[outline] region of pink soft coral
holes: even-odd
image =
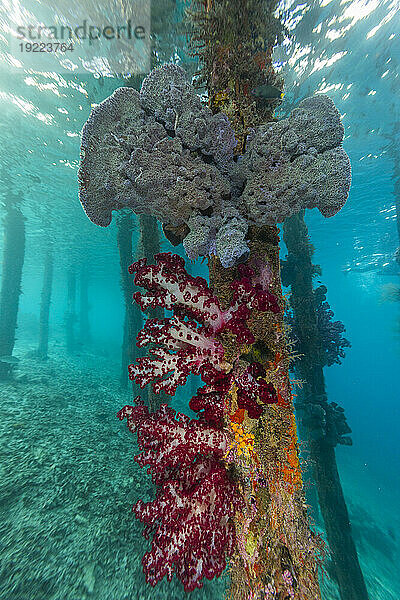
[[[155,501],[145,504],[139,501],[134,508],[136,516],[146,524],[145,534],[153,534],[152,548],[142,559],[147,582],[154,585],[166,575],[170,580],[175,572],[188,592],[202,586],[202,579],[220,575],[225,567],[227,558],[233,551],[235,541],[232,517],[240,505],[240,495],[223,462],[228,445],[223,426],[225,396],[235,382],[239,407],[246,408],[250,417],[257,418],[262,414],[262,405],[276,401],[275,388],[264,380],[265,373],[262,366],[255,362],[245,367],[239,359],[232,364],[226,362],[219,334],[229,332],[236,336],[238,357],[243,346],[255,340],[246,323],[252,309],[279,311],[276,299],[270,292],[268,278],[262,274],[258,276],[248,267],[239,268],[240,277],[233,287],[233,301],[224,311],[204,279],[190,277],[184,267],[184,261],[179,256],[168,253],[156,255],[156,264],[148,266],[144,258],[131,266],[130,273],[136,273],[135,284],[148,290],[142,295],[139,291],[133,296],[143,310],[159,306],[173,311],[173,318],[149,319],[138,337],[137,346],[152,345],[148,356],[137,359],[136,363],[129,366],[129,376],[143,387],[151,382],[156,393],[162,390],[172,395],[179,385],[184,385],[189,374],[200,375],[205,384],[190,401],[190,406],[200,417],[193,420],[165,405],[152,415],[138,398],[135,406],[126,406],[117,414],[121,420],[126,418],[129,429],[137,434],[141,453],[134,459],[142,466],[146,466],[158,488]]]
[[[209,288],[206,281],[200,277],[194,278],[185,271],[183,258],[167,253],[155,255],[156,264],[148,266],[144,258],[129,267],[131,274],[136,273],[135,284],[144,288],[148,291],[142,295],[139,291],[133,296],[143,310],[160,306],[174,312],[174,318],[161,320],[149,319],[138,337],[137,345],[141,347],[150,343],[156,343],[158,347],[150,350],[150,356],[139,358],[136,363],[129,366],[129,376],[142,387],[151,381],[156,394],[162,390],[169,394],[173,395],[179,385],[184,385],[190,373],[201,375],[211,366],[216,372],[228,372],[231,367],[224,359],[223,346],[216,336],[222,332],[229,331],[236,335],[238,350],[243,343],[253,343],[254,338],[247,326],[246,321],[252,309],[277,311],[279,309],[275,296],[262,286],[262,277],[257,278],[251,268],[242,266],[239,269],[241,276],[233,285],[234,293],[232,304],[227,310],[222,310],[218,300]]]
[[[234,297],[231,305],[227,310],[222,309],[219,302],[203,278],[199,277],[194,278],[186,272],[184,260],[180,256],[169,253],[160,253],[155,256],[156,265],[146,265],[146,259],[142,259],[129,267],[130,274],[136,273],[135,284],[146,289],[146,293],[137,292],[133,297],[144,311],[157,306],[161,306],[169,310],[173,310],[176,316],[184,316],[197,321],[203,325],[208,334],[217,334],[223,331],[231,331],[236,335],[238,344],[251,343],[255,340],[246,324],[246,320],[250,315],[251,309],[268,310],[275,312],[280,312],[276,297],[266,288],[262,274],[258,278],[252,268],[243,265],[239,266],[240,278],[231,286],[234,290]]]
[[[137,398],[137,406],[126,406],[117,414],[121,420],[126,418],[129,429],[137,433],[139,447],[143,452],[134,458],[142,466],[148,466],[154,481],[158,486],[155,500],[146,504],[139,500],[133,509],[136,516],[146,525],[145,536],[153,532],[152,548],[142,559],[147,582],[154,586],[166,575],[169,581],[176,574],[183,584],[186,591],[191,591],[197,587],[202,587],[204,577],[210,579],[221,574],[226,565],[226,557],[232,554],[235,542],[234,528],[232,518],[241,502],[236,485],[229,476],[221,460],[227,449],[227,441],[222,430],[201,420],[193,420],[163,404],[156,413],[149,414],[148,409]]]
[[[140,403],[140,398],[136,398],[137,406],[126,406],[117,414],[120,419],[126,418],[129,429],[133,432],[137,432],[138,443],[142,453],[135,457],[135,461],[142,466],[148,465],[156,484],[160,483],[165,472],[178,468],[183,469],[191,465],[198,456],[212,454],[217,458],[222,458],[226,450],[226,437],[222,430],[207,424],[205,421],[192,419],[182,413],[178,413],[166,404],[162,404],[160,408],[154,413],[149,413],[148,409]]]
[[[233,303],[240,305],[244,304],[250,309],[256,309],[260,311],[270,311],[274,313],[279,313],[280,309],[276,296],[269,290],[271,282],[271,270],[268,264],[260,269],[260,274],[256,275],[255,271],[248,265],[239,265],[238,270],[240,277],[230,285],[234,291]]]
[[[199,327],[192,321],[184,321],[175,315],[172,319],[149,319],[137,339],[137,345],[141,347],[150,343],[155,343],[160,346],[149,349],[149,356],[137,359],[136,364],[129,365],[128,369],[130,378],[135,380],[142,388],[151,381],[156,394],[163,390],[168,394],[173,395],[176,391],[177,387],[186,383],[187,377],[190,373],[199,375],[211,365],[219,372],[230,367],[223,359],[224,351],[221,343],[206,334],[206,327]]]

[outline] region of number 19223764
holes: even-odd
[[[48,42],[50,43],[40,42],[21,42],[19,45],[21,52],[61,52],[63,53],[74,50],[73,43]]]

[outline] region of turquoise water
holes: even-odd
[[[135,466],[133,437],[115,417],[117,410],[131,400],[131,390],[120,386],[124,309],[115,219],[109,228],[98,228],[88,220],[79,203],[77,175],[81,129],[93,107],[125,82],[120,76],[98,77],[89,72],[45,71],[24,64],[14,65],[6,33],[0,37],[0,158],[3,199],[15,193],[25,220],[26,242],[14,356],[18,358],[11,380],[0,382],[0,600],[174,600],[186,596],[179,582],[163,582],[153,590],[145,584],[140,562],[146,543],[129,509],[139,497],[149,500],[153,491],[147,476]],[[396,223],[395,181],[400,177],[400,142],[399,133],[400,25],[399,0],[313,0],[280,3],[288,28],[288,38],[275,55],[276,66],[285,78],[285,96],[276,116],[284,117],[299,100],[314,93],[327,93],[341,112],[345,131],[344,147],[352,162],[352,185],[348,201],[339,214],[327,220],[314,210],[305,215],[315,254],[335,317],[343,321],[351,344],[342,363],[325,369],[328,397],[343,406],[352,431],[353,447],[338,446],[336,455],[359,556],[371,600],[400,600],[400,518],[399,389],[400,331],[400,302],[392,299],[400,284],[400,269],[394,258],[400,243]],[[40,300],[45,256],[50,247],[54,258],[48,361],[40,361],[34,355],[38,344]],[[158,35],[160,60],[175,60],[192,73],[195,67],[188,57],[183,35]],[[68,352],[66,336],[67,272],[75,272],[77,288],[73,325],[75,343]],[[79,321],[82,272],[88,279],[90,337]],[[223,598],[224,581],[220,579],[191,594],[195,598]],[[187,411],[187,401],[197,382],[191,382],[172,399],[175,408]],[[329,577],[323,582],[324,600],[339,599],[336,585]],[[139,240],[139,219],[132,215],[134,254]],[[206,263],[189,264],[190,272],[207,277]],[[178,20],[182,7],[172,5],[166,22]],[[11,7],[3,1],[1,20],[6,27]],[[160,234],[161,250],[171,251],[170,243]]]

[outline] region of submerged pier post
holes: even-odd
[[[148,265],[154,263],[154,256],[160,252],[160,236],[157,219],[149,215],[139,215],[140,233],[137,254],[138,258],[147,258]],[[147,386],[148,402],[148,406],[152,411],[156,411],[162,403],[168,403],[168,398],[165,393],[155,394],[152,386]],[[161,319],[165,316],[164,310],[160,307],[147,310],[147,317]]]
[[[80,274],[79,297],[79,335],[81,346],[87,347],[90,343],[92,338],[91,333],[89,317],[89,307],[90,307],[88,298],[89,278],[88,272],[84,264],[82,265]]]
[[[120,383],[123,388],[127,388],[128,384],[128,365],[133,362],[140,352],[135,343],[136,337],[142,326],[142,317],[137,304],[133,302],[133,295],[134,289],[132,277],[128,274],[128,267],[133,261],[132,232],[132,214],[122,214],[117,221],[117,242],[120,260],[121,278],[121,286],[123,294],[125,308],[125,312],[123,330],[123,337],[121,351],[121,364]]]
[[[288,120],[274,124],[273,111],[280,101],[282,81],[272,67],[272,48],[281,34],[282,25],[275,16],[277,3],[260,0],[197,0],[191,13],[194,37],[202,63],[202,81],[207,85],[210,108],[206,108],[179,66],[170,63],[152,71],[138,92],[123,87],[94,109],[83,130],[79,177],[81,202],[89,218],[99,225],[108,226],[114,209],[129,207],[137,214],[149,213],[160,220],[171,242],[182,240],[188,258],[209,257],[210,288],[202,277],[190,278],[179,255],[161,254],[153,266],[140,259],[129,270],[146,292],[134,295],[144,312],[158,305],[174,312],[173,318],[147,322],[138,339],[139,345],[156,344],[158,349],[131,366],[130,374],[138,383],[174,394],[190,373],[201,376],[205,384],[188,405],[201,416],[196,421],[165,406],[151,414],[140,399],[117,414],[138,437],[143,466],[148,464],[158,489],[156,503],[138,501],[134,512],[154,530],[152,548],[142,560],[147,580],[151,585],[176,574],[188,592],[202,585],[202,579],[221,575],[229,556],[232,600],[298,599],[319,600],[320,539],[310,530],[304,497],[289,372],[291,349],[283,322],[285,304],[280,276],[278,223],[294,212],[294,197],[305,208],[315,203],[325,217],[333,216],[346,201],[350,184],[348,156],[340,146],[343,136],[339,113],[329,98],[307,98]],[[320,186],[330,189],[329,203],[318,203]],[[327,180],[326,175],[335,164],[335,173]]]
[[[313,439],[311,430],[304,426],[307,436],[307,447],[317,491],[319,503],[325,526],[341,600],[368,600],[368,595],[351,531],[350,521],[337,467],[334,445],[327,436]],[[315,308],[312,280],[313,268],[307,227],[304,221],[304,210],[299,213],[287,219],[284,224],[284,240],[295,269],[291,280],[291,292],[290,303],[294,313],[296,333],[300,339],[302,356],[295,364],[296,376],[304,381],[303,389],[298,391],[302,405],[320,405],[322,401],[327,405],[322,355]]]
[[[157,219],[150,215],[139,215],[139,238],[137,248],[135,253],[137,259],[146,258],[150,265],[154,261],[154,256],[160,252],[160,234]],[[155,394],[150,385],[147,390],[147,404],[152,411],[156,411],[163,402],[168,402],[168,399],[164,393],[159,394]],[[163,308],[148,309],[147,318],[164,318],[164,313]],[[142,316],[135,302],[135,311],[139,311],[140,319],[136,323],[137,328],[134,332],[135,338],[142,325]],[[138,78],[130,78],[127,82],[128,87],[138,88]],[[151,64],[156,65],[155,41],[152,39],[152,45]],[[154,16],[153,18],[154,9],[161,8],[154,6],[152,1],[151,13],[152,11],[151,31],[153,31]],[[129,362],[133,362],[133,358],[140,355],[139,349],[135,348],[135,353]],[[121,380],[128,381],[128,372],[126,367],[126,374],[121,376]],[[130,299],[132,304],[133,285],[131,281],[129,285],[132,289]],[[129,333],[129,325],[124,328],[127,336]],[[131,256],[133,256],[133,249],[131,246]],[[130,342],[126,341],[126,344],[132,343],[132,338]],[[161,14],[164,14],[165,10],[161,10]],[[127,270],[124,277],[128,277]]]
[[[6,212],[3,223],[3,233],[4,239],[1,278],[0,301],[0,356],[11,357],[14,348],[17,319],[21,289],[22,270],[24,261],[25,247],[25,230],[24,217],[18,205],[19,199],[10,192],[9,196],[2,202]],[[0,362],[0,380],[8,377],[13,367],[12,362]]]
[[[75,342],[76,344],[75,335],[76,309],[76,275],[75,268],[72,264],[67,271],[67,306],[65,314],[66,342],[67,353],[73,353],[75,350]]]
[[[53,276],[53,256],[52,251],[50,248],[45,255],[42,287],[39,322],[39,340],[37,353],[39,358],[43,360],[47,360],[48,354],[49,328],[49,319],[51,299]]]

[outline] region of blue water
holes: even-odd
[[[100,78],[90,73],[44,73],[23,65],[11,68],[7,35],[0,36],[0,136],[1,194],[17,193],[26,222],[26,248],[14,355],[20,359],[15,375],[27,375],[20,384],[0,383],[0,413],[4,411],[0,433],[0,553],[5,561],[0,569],[0,600],[129,600],[149,598],[176,599],[185,596],[179,584],[161,585],[159,593],[145,586],[140,564],[143,545],[139,525],[133,525],[129,509],[142,492],[150,493],[145,475],[136,473],[130,436],[115,418],[115,413],[129,398],[129,392],[119,387],[124,310],[115,223],[103,230],[88,220],[79,204],[77,178],[81,129],[94,106],[124,83],[118,76]],[[343,405],[352,431],[353,447],[337,447],[337,459],[361,562],[371,600],[400,600],[400,461],[399,444],[400,302],[387,300],[387,285],[400,286],[400,271],[393,259],[399,245],[394,192],[394,157],[400,162],[400,138],[395,129],[400,119],[400,2],[396,0],[306,0],[300,3],[281,1],[291,38],[276,53],[276,65],[285,78],[285,97],[277,115],[284,117],[294,103],[313,93],[328,93],[340,111],[345,129],[344,147],[352,162],[352,185],[348,202],[339,214],[327,220],[314,210],[305,215],[315,253],[313,261],[322,266],[321,282],[328,287],[328,300],[337,318],[344,322],[351,345],[342,364],[325,369],[328,398]],[[66,272],[70,265],[89,274],[89,315],[92,338],[90,346],[81,345],[71,357],[65,350]],[[37,345],[44,254],[50,243],[55,254],[54,278],[50,320],[49,360],[44,365],[30,355]],[[169,39],[163,45],[164,55],[194,71],[180,37],[175,48]],[[210,583],[193,597],[223,598],[222,584]],[[76,533],[67,527],[76,514],[66,512],[68,504],[79,507],[82,528]],[[186,411],[189,391],[181,390],[174,400],[175,407]],[[323,600],[338,600],[336,585],[328,583]],[[2,25],[9,24],[10,5],[4,1],[0,16]],[[207,268],[197,260],[191,272],[207,277]],[[61,499],[54,507],[49,501],[52,485]],[[46,535],[46,519],[39,511],[48,510],[51,527]],[[109,502],[101,519],[102,505],[96,504],[96,497]],[[138,241],[138,220],[134,216],[134,241]],[[172,250],[162,237],[161,250]],[[112,529],[124,514],[123,527]],[[51,420],[56,419],[58,429],[51,430]],[[58,474],[51,480],[49,468]]]

